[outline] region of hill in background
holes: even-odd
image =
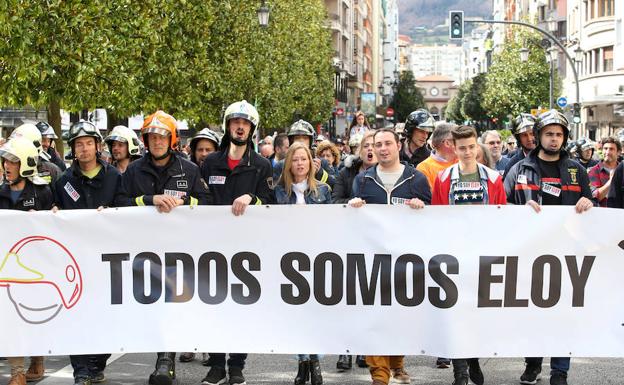
[[[475,17],[490,18],[492,11],[492,2],[487,0],[398,0],[399,12],[399,23],[400,33],[412,37],[414,42],[424,44],[448,44],[448,28],[443,28],[439,26],[446,24],[449,10],[464,10],[466,17]],[[467,32],[472,29],[467,27]]]

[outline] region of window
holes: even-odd
[[[605,72],[608,71],[613,71],[613,46],[609,46],[611,47],[605,47],[603,50],[603,66]]]
[[[598,2],[598,17],[613,16],[614,14],[614,1],[616,0],[597,0]]]

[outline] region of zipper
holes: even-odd
[[[387,204],[391,205],[391,195],[394,190],[406,182],[410,180],[415,176],[411,174],[411,176],[405,179],[398,184],[397,184],[392,188],[390,192],[388,192],[384,186],[379,183],[376,179],[371,176],[365,176],[370,179],[371,179],[380,187],[386,192],[387,198]]]

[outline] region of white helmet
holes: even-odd
[[[30,140],[24,137],[15,136],[11,139],[0,148],[0,157],[13,162],[20,162],[19,173],[21,177],[29,178],[38,175],[37,166],[37,159],[39,155],[37,149]]]
[[[249,121],[252,125],[252,133],[259,124],[259,115],[255,107],[249,103],[245,100],[241,100],[243,101],[233,103],[227,107],[224,115],[222,128],[224,132],[227,132],[227,122],[232,119],[237,118],[242,118]]]
[[[109,146],[109,149],[112,153],[112,142],[116,141],[128,144],[128,148],[129,156],[141,156],[140,142],[135,132],[131,129],[123,125],[119,125],[114,127],[109,134],[105,139],[106,144]]]

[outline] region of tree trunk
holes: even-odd
[[[63,143],[61,125],[61,121],[60,104],[58,100],[53,100],[48,104],[47,109],[48,123],[53,127],[55,132],[58,137],[55,141],[56,145],[56,149],[63,158],[64,154],[64,147]]]

